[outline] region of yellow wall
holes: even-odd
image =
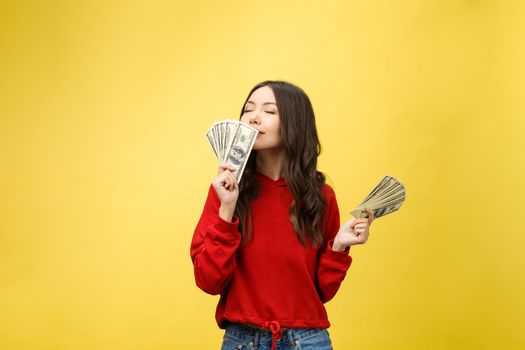
[[[336,189],[343,221],[351,210],[386,173],[397,177],[407,184],[407,200],[399,212],[374,222],[368,244],[352,248],[353,264],[336,298],[327,305],[332,326],[330,330],[336,349],[522,349],[525,345],[524,234],[521,223],[524,216],[525,50],[525,4],[521,1],[474,0],[378,1],[97,1],[2,1],[0,9],[0,349],[142,350],[151,349],[219,349],[222,334],[213,321],[217,297],[206,295],[195,286],[188,246],[217,164],[203,134],[215,120],[237,117],[246,94],[255,83],[267,79],[285,79],[304,88],[314,103],[323,150],[319,163]]]

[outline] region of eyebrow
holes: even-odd
[[[271,104],[276,105],[276,103],[270,102],[267,102],[263,103],[263,105],[267,105]],[[252,104],[256,104],[252,101],[247,101],[246,104],[250,103]]]

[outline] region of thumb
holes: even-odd
[[[342,228],[344,229],[348,229],[353,228],[353,226],[355,223],[356,219],[354,218],[351,219],[344,223]]]

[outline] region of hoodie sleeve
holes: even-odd
[[[326,196],[326,205],[324,221],[324,232],[325,242],[321,248],[318,260],[317,271],[317,277],[319,294],[322,302],[326,303],[334,297],[346,275],[347,271],[351,265],[352,259],[349,253],[349,247],[343,252],[332,251],[332,247],[334,239],[338,232],[340,227],[340,222],[339,211],[334,191],[327,185],[325,185],[324,192]]]
[[[237,249],[240,245],[241,237],[238,231],[239,219],[235,216],[232,222],[228,222],[222,219],[219,215],[220,201],[212,185],[211,184],[203,211],[194,232],[190,248],[190,253],[194,268],[194,275],[197,286],[205,292],[213,295],[220,294],[226,287],[232,275],[235,268],[235,258]]]

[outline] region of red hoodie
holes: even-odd
[[[220,294],[220,298],[216,311],[216,320],[220,328],[225,329],[227,321],[248,324],[263,328],[271,328],[273,333],[279,332],[281,328],[328,328],[330,324],[323,304],[333,298],[345,276],[352,260],[348,253],[349,249],[344,252],[333,251],[331,247],[340,225],[339,211],[333,190],[325,184],[322,191],[326,199],[326,208],[323,226],[324,244],[318,249],[302,245],[293,230],[289,215],[293,197],[283,178],[274,180],[257,172],[260,188],[258,197],[251,202],[253,225],[253,238],[245,245],[240,245],[241,237],[238,231],[239,218],[234,217],[232,222],[225,221],[218,216],[220,201],[214,189],[211,185],[206,202],[191,243],[191,257],[193,262],[196,284],[205,292],[213,295]]]

